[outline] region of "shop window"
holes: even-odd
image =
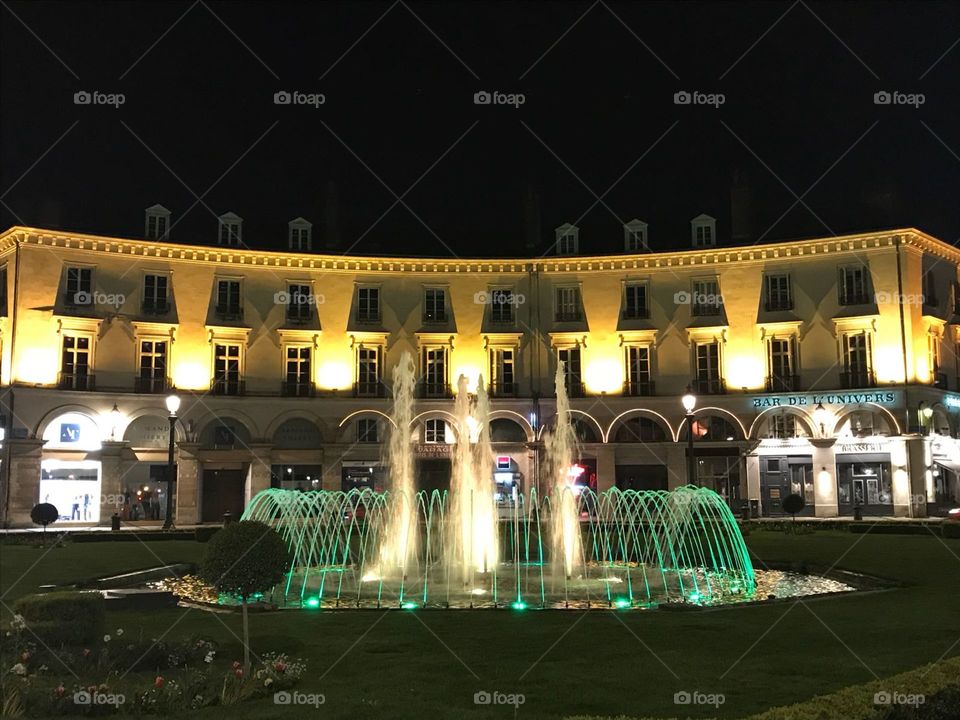
[[[40,502],[52,504],[56,507],[61,521],[97,523],[100,518],[100,488],[101,482],[100,471],[101,465],[99,461],[83,460],[58,460],[48,459],[41,462]]]

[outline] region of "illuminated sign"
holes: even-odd
[[[865,403],[893,406],[901,404],[901,391],[865,391],[779,395],[765,395],[753,397],[750,402],[753,409],[764,409],[774,407],[806,407],[815,408],[819,403],[825,407],[834,406],[853,405]]]
[[[497,470],[509,470],[511,467],[511,456],[497,456]]]

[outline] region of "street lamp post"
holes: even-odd
[[[169,423],[168,460],[166,474],[166,514],[163,526],[164,531],[174,529],[173,516],[173,485],[175,468],[174,463],[175,435],[175,429],[177,418],[177,414],[181,401],[177,395],[172,394],[166,398],[165,403],[169,413],[168,419]]]
[[[696,397],[693,393],[691,387],[688,385],[686,393],[681,400],[683,406],[686,412],[688,434],[687,463],[688,467],[687,474],[688,485],[696,485],[696,469],[694,451],[694,435],[693,431],[694,409],[696,405]]]

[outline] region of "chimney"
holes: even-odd
[[[750,242],[754,239],[755,231],[755,223],[753,201],[753,191],[749,184],[746,174],[739,169],[735,169],[730,194],[731,224],[731,239],[736,244],[745,244]]]
[[[535,191],[532,185],[528,185],[525,193],[523,210],[524,216],[524,243],[527,254],[534,254],[541,241],[541,231],[540,202],[538,193]]]
[[[324,195],[324,206],[323,210],[324,230],[324,244],[325,248],[330,249],[336,248],[340,243],[339,214],[339,197],[337,185],[332,179],[326,183]]]

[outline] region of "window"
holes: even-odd
[[[136,391],[142,393],[162,393],[167,390],[168,340],[140,340],[139,345],[139,372],[136,384]]]
[[[698,280],[693,282],[692,314],[695,316],[714,316],[720,314],[722,306],[722,298],[720,294],[718,280]]]
[[[511,396],[516,394],[515,375],[515,348],[498,348],[494,347],[489,350],[490,367],[489,371],[490,385],[490,395],[495,396]]]
[[[791,310],[793,306],[791,293],[790,278],[788,274],[774,274],[765,276],[765,311],[776,311]]]
[[[928,364],[931,380],[933,384],[942,389],[947,389],[947,381],[946,374],[941,372],[942,362],[941,349],[942,345],[940,336],[932,333],[928,337]]]
[[[241,293],[241,284],[239,280],[230,280],[222,279],[217,281],[217,297],[216,312],[222,319],[242,319],[243,311],[240,297]]]
[[[850,389],[854,388],[871,387],[875,385],[872,366],[872,339],[869,333],[865,331],[859,331],[843,334],[841,340],[841,362],[843,369],[841,373],[841,381],[844,388]]]
[[[925,306],[937,306],[938,302],[936,278],[933,272],[929,270],[923,273],[922,291],[923,295],[922,304]]]
[[[146,234],[148,239],[162,240],[166,239],[167,231],[167,217],[160,214],[149,214],[146,219]]]
[[[7,316],[8,312],[8,299],[7,276],[7,270],[5,266],[0,269],[0,316]]]
[[[313,384],[311,370],[311,363],[312,351],[310,345],[286,345],[285,350],[285,378],[283,390],[285,396],[302,397],[310,397],[313,393]]]
[[[512,289],[500,289],[492,291],[489,295],[491,304],[490,315],[491,322],[498,324],[514,324],[514,317],[515,297]]]
[[[297,220],[289,222],[289,250],[296,252],[307,252],[311,250],[312,246],[312,225],[304,220]]]
[[[695,244],[699,246],[713,245],[713,240],[712,227],[708,225],[699,225],[695,227]]]
[[[428,323],[442,323],[447,321],[445,301],[446,303],[446,294],[444,289],[436,288],[427,288],[424,292],[423,322]]]
[[[381,381],[381,348],[377,346],[361,346],[357,347],[356,358],[357,382],[355,391],[358,396],[371,397],[382,396],[383,392]]]
[[[569,224],[564,224],[556,229],[555,233],[556,237],[556,253],[559,255],[572,255],[578,253],[578,242],[579,228]]]
[[[582,397],[584,393],[581,371],[581,348],[578,346],[572,346],[558,349],[557,354],[558,362],[563,363],[563,371],[567,395],[570,397]]]
[[[58,386],[62,389],[79,390],[94,390],[94,376],[90,373],[92,341],[91,337],[83,335],[64,335],[62,341],[62,348],[61,369]]]
[[[66,268],[66,295],[65,300],[67,305],[91,305],[93,300],[92,293],[92,268],[70,267]]]
[[[795,342],[794,338],[772,337],[767,341],[767,361],[768,367],[767,392],[778,392],[795,391],[800,388],[796,371],[794,350]]]
[[[422,351],[422,369],[424,393],[425,397],[444,397],[448,395],[449,382],[448,378],[447,347],[436,346],[438,347],[425,347]]]
[[[626,252],[640,252],[647,249],[647,224],[638,220],[634,220],[624,226],[624,246]]]
[[[720,364],[720,343],[714,340],[695,344],[696,373],[696,389],[699,394],[722,394],[725,390]]]
[[[426,419],[424,426],[424,442],[429,444],[446,443],[446,424],[444,420],[437,418]]]
[[[289,322],[297,324],[303,324],[310,321],[313,313],[313,303],[314,301],[310,286],[303,284],[289,284],[287,290],[287,296],[286,317]]]
[[[848,305],[869,304],[868,295],[866,267],[861,265],[841,267],[839,272],[838,299],[840,305]]]
[[[653,395],[653,383],[651,377],[651,359],[649,346],[627,346],[625,350],[626,381],[625,394],[633,396],[646,396]]]
[[[357,320],[360,322],[380,322],[380,297],[379,288],[373,287],[360,287],[357,291]]]
[[[769,427],[773,438],[782,439],[786,439],[798,437],[798,426],[795,415],[784,413],[780,413],[772,417]]]
[[[647,288],[646,284],[640,283],[630,283],[625,286],[624,307],[622,315],[623,319],[641,319],[649,317],[649,310],[647,302]]]
[[[222,245],[231,246],[239,246],[241,243],[241,223],[237,220],[228,220],[220,219],[218,243]]]
[[[360,443],[375,443],[379,442],[378,433],[378,423],[376,419],[368,418],[362,418],[357,421],[357,441]]]
[[[244,390],[241,371],[241,345],[234,343],[215,343],[214,348],[214,382],[213,393],[217,395],[242,395]]]
[[[556,287],[556,322],[564,322],[579,321],[582,319],[580,295],[580,290],[578,286]]]
[[[146,314],[165,314],[169,311],[168,296],[168,277],[164,275],[148,274],[144,276],[143,311]]]

